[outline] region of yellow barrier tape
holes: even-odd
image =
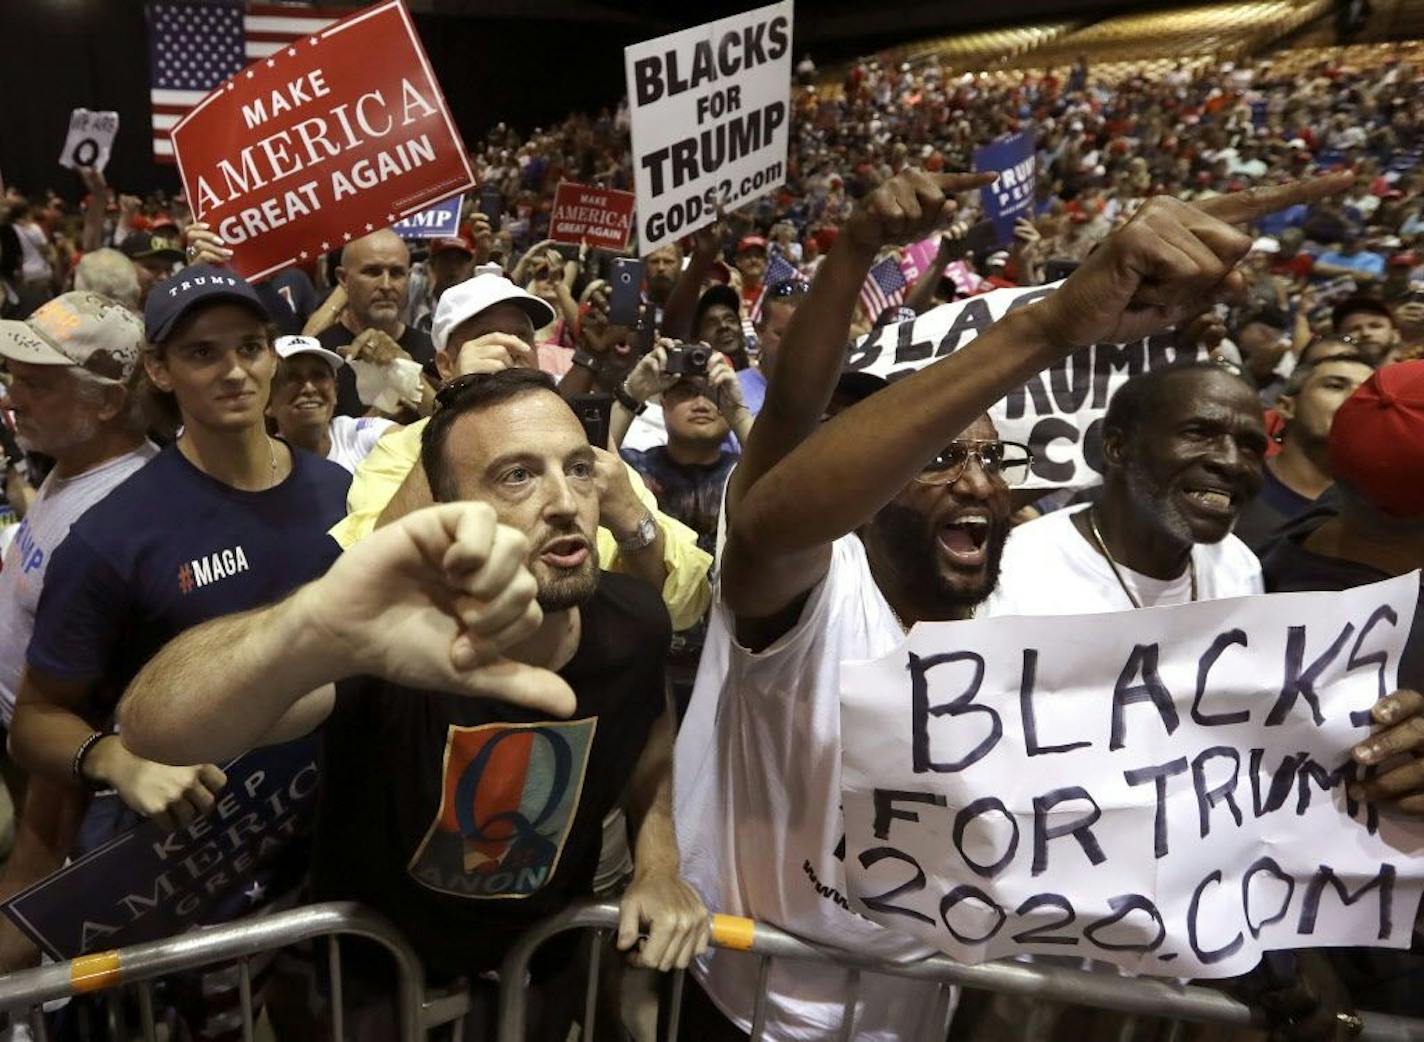
[[[756,924],[754,920],[742,917],[720,914],[715,914],[713,918],[712,938],[719,947],[745,951],[751,948],[755,938]]]
[[[117,984],[121,978],[120,955],[119,951],[107,951],[77,958],[70,963],[71,984],[77,993],[85,993],[102,989]]]

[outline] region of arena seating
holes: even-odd
[[[1309,0],[1305,4],[1283,0],[1261,0],[1257,2],[1202,5],[1175,10],[1123,15],[1105,19],[1049,41],[1031,51],[1006,58],[996,64],[999,69],[1034,70],[1067,65],[1083,57],[1089,61],[1094,79],[1115,82],[1135,75],[1160,76],[1180,62],[1191,71],[1210,61],[1235,60],[1253,55],[1306,25],[1330,14],[1331,0]]]

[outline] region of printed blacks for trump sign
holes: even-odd
[[[407,11],[398,0],[389,0],[352,15],[255,63],[220,86],[174,127],[171,138],[184,187],[197,219],[208,222],[234,251],[232,268],[250,279],[261,278],[287,266],[306,261],[474,186],[466,153]]]
[[[1001,618],[917,625],[897,654],[843,667],[841,717],[845,868],[851,907],[893,930],[910,933],[964,962],[978,962],[1029,952],[1100,959],[1148,975],[1218,978],[1248,972],[1266,950],[1341,945],[1408,947],[1421,891],[1424,823],[1351,798],[1350,785],[1376,768],[1357,768],[1348,751],[1371,732],[1370,707],[1392,689],[1420,589],[1417,573],[1344,592],[1279,594],[1084,617]]]
[[[624,51],[632,133],[640,254],[645,254],[715,221],[719,206],[730,210],[776,189],[785,181],[789,126],[793,5],[789,0],[631,46]]]

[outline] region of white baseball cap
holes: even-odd
[[[287,335],[276,338],[274,349],[279,357],[285,359],[298,354],[313,354],[320,357],[329,364],[334,372],[340,369],[346,363],[342,357],[329,349],[324,348],[316,338],[302,335]]]
[[[436,350],[445,350],[449,334],[455,327],[495,305],[507,302],[520,306],[529,316],[536,330],[548,325],[558,316],[548,303],[518,287],[502,274],[480,273],[445,290],[439,299],[432,322],[431,335]]]

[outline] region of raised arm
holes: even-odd
[[[103,246],[103,233],[110,192],[102,172],[92,167],[79,167],[79,172],[88,194],[84,204],[81,249],[86,253],[95,251]]]
[[[731,232],[720,216],[716,222],[699,230],[693,237],[693,248],[686,267],[680,272],[665,304],[660,331],[661,336],[677,341],[694,340],[696,331],[692,327],[697,304],[704,283],[717,259],[723,244]]]
[[[1345,189],[1350,180],[1337,176],[1213,198],[1194,207],[1166,197],[1153,198],[1099,247],[1054,295],[1011,313],[964,348],[880,392],[822,426],[746,492],[734,515],[724,560],[723,589],[729,606],[740,616],[765,617],[778,613],[801,597],[821,576],[778,567],[778,562],[814,553],[869,520],[946,444],[1014,386],[1085,344],[1133,342],[1242,291],[1242,279],[1235,269],[1253,240],[1237,227],[1275,210]]]
[[[820,266],[807,295],[790,320],[781,341],[776,372],[771,374],[761,411],[727,490],[730,517],[748,489],[817,428],[831,399],[845,359],[848,333],[859,295],[877,252],[886,245],[921,239],[953,213],[952,194],[989,184],[994,174],[929,175],[912,168],[889,180],[861,201]]]
[[[463,501],[418,511],[371,535],[341,557],[326,575],[272,606],[211,621],[174,638],[135,678],[121,704],[119,718],[125,743],[141,755],[162,762],[223,761],[263,743],[309,694],[348,676],[369,674],[413,687],[509,701],[563,717],[573,710],[573,693],[556,674],[503,658],[504,651],[533,633],[542,622],[534,580],[525,567],[528,545],[522,533],[498,524],[490,506]]]

